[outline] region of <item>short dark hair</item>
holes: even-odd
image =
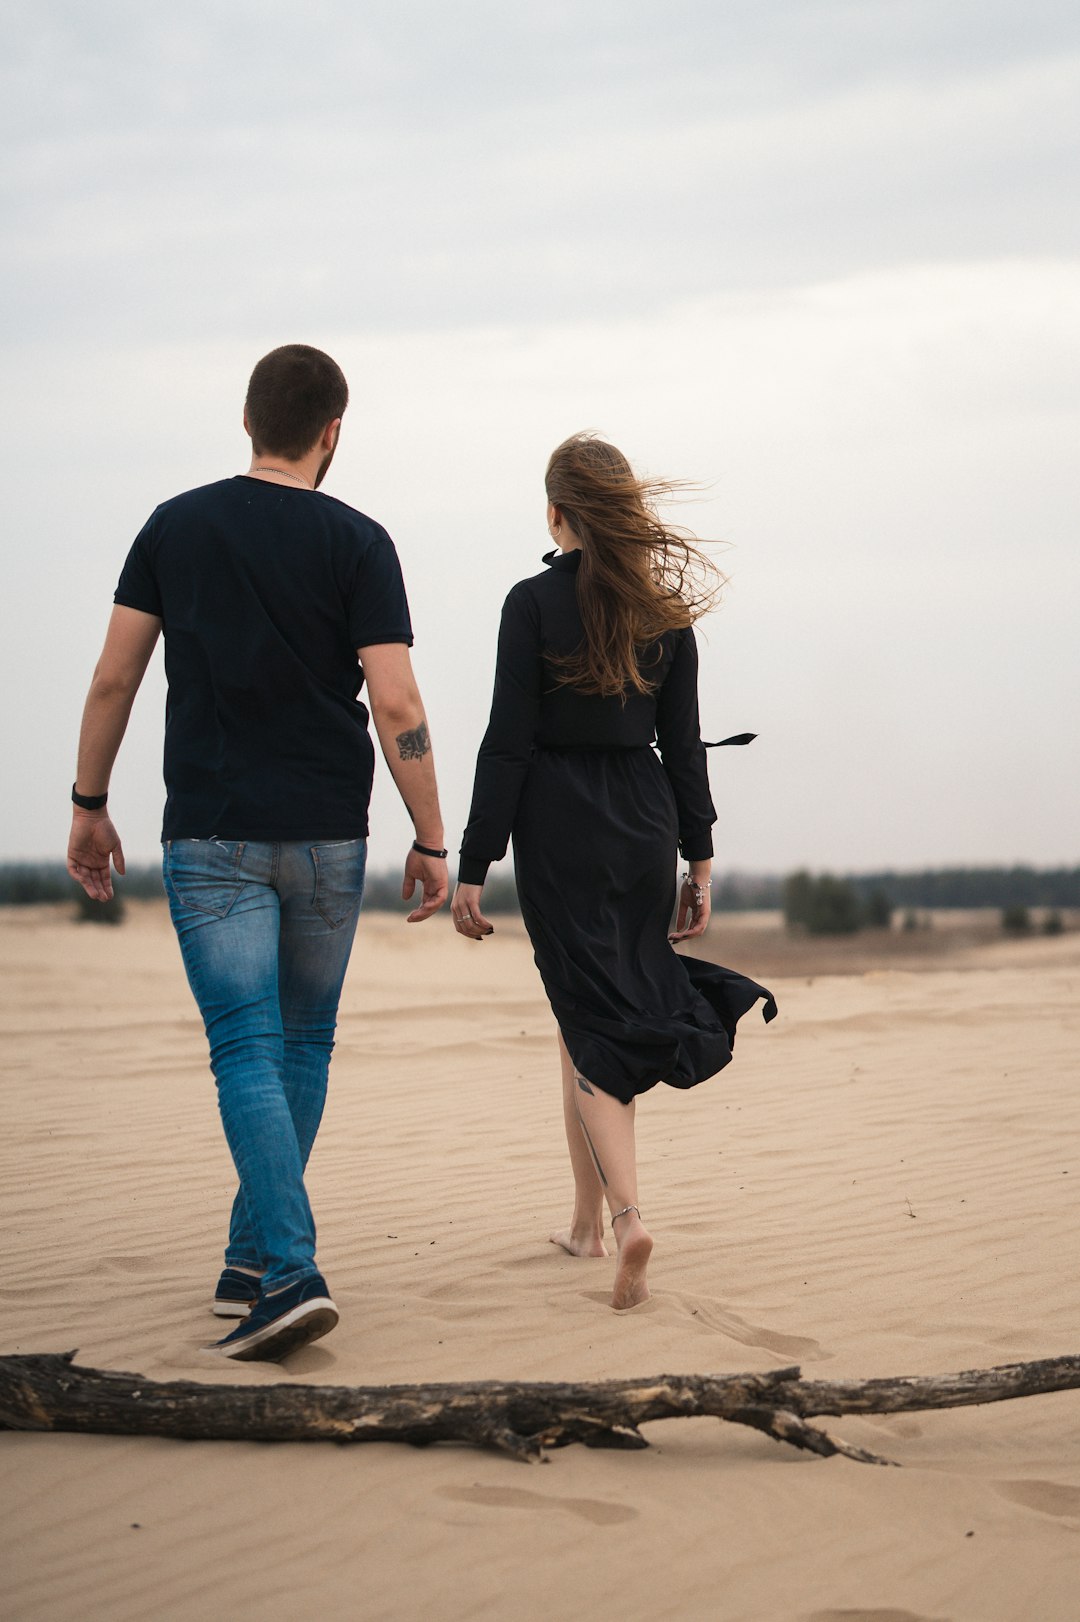
[[[309,453],[328,424],[343,415],[348,402],[348,386],[340,367],[324,352],[303,344],[288,344],[271,351],[258,362],[250,378],[245,404],[246,417],[256,455],[272,454],[295,461]]]

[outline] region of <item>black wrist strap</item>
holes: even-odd
[[[418,853],[431,858],[445,859],[449,852],[445,849],[436,849],[424,846],[414,839],[412,845],[412,849]]]
[[[98,810],[106,807],[108,793],[92,796],[82,795],[77,792],[76,784],[72,784],[71,802],[83,810]]]

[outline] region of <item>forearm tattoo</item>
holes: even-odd
[[[396,742],[401,760],[420,760],[430,753],[431,747],[428,730],[425,722],[421,722],[417,727],[397,735]]]

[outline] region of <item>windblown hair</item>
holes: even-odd
[[[250,380],[244,407],[256,455],[270,454],[297,461],[309,453],[328,423],[342,416],[348,402],[348,386],[340,367],[324,352],[303,344],[288,344],[271,351],[256,364]]]
[[[578,601],[585,632],[584,643],[575,653],[551,659],[559,682],[588,694],[624,697],[630,689],[647,694],[657,685],[647,676],[650,659],[659,659],[657,641],[663,633],[688,627],[713,606],[724,579],[689,531],[667,523],[658,516],[657,504],[686,486],[667,480],[638,478],[621,452],[589,431],[568,437],[551,455],[545,481],[548,498],[581,542],[582,555],[577,578]]]

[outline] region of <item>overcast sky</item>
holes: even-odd
[[[486,714],[500,601],[546,550],[542,471],[551,446],[579,427],[598,427],[644,469],[702,482],[701,499],[678,516],[724,544],[725,606],[701,628],[704,734],[757,731],[757,743],[712,760],[719,866],[744,871],[1080,860],[1078,456],[1080,441],[1080,12],[1045,0],[689,0],[552,3],[188,3],[157,14],[141,3],[42,4],[12,20],[2,66],[5,551],[3,719],[8,766],[0,857],[61,855],[79,714],[127,545],[159,500],[247,466],[239,413],[251,365],[278,342],[308,341],[335,354],[353,397],[327,490],[380,519],[396,538],[406,574],[451,846],[457,848]],[[113,783],[112,807],[130,858],[153,857],[160,825],[161,655],[146,680]],[[408,835],[387,773],[379,771],[372,822],[374,867],[397,865]]]

